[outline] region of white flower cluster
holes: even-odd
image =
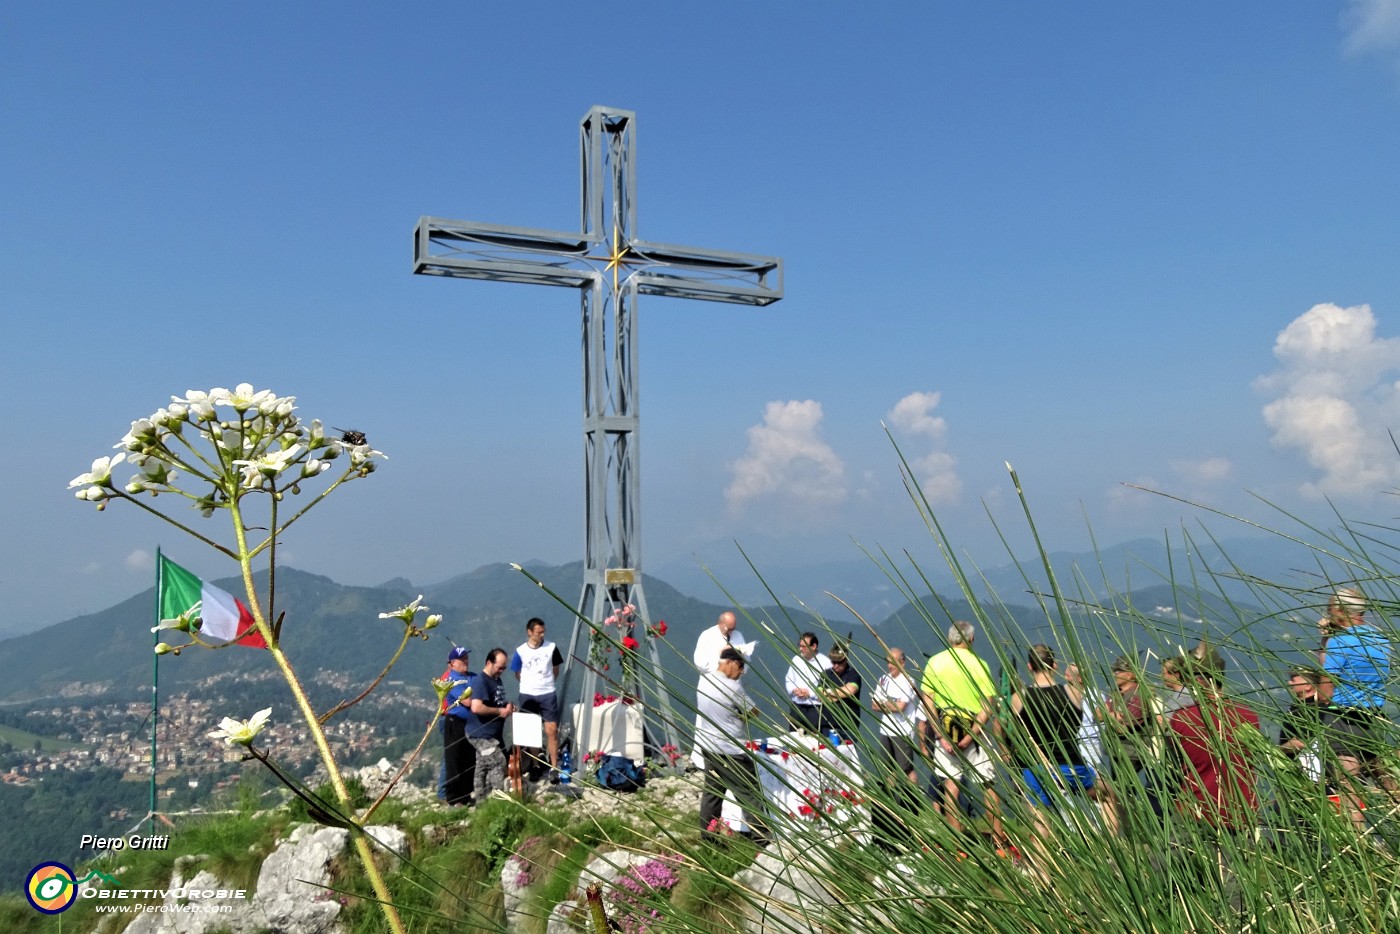
[[[379,619],[399,619],[408,626],[412,634],[420,635],[427,640],[426,632],[437,627],[442,621],[442,614],[429,614],[421,628],[415,625],[416,617],[421,613],[428,613],[429,607],[422,605],[423,595],[419,595],[415,600],[393,611],[379,613]]]
[[[279,397],[269,390],[256,390],[246,382],[232,389],[190,390],[151,415],[132,422],[130,430],[115,447],[122,453],[94,460],[90,471],[74,478],[69,485],[78,499],[103,505],[113,496],[171,492],[188,497],[206,517],[246,492],[265,492],[280,499],[283,492],[300,493],[299,482],[324,474],[334,460],[346,454],[349,464],[346,477],[369,475],[383,454],[370,448],[359,433],[347,432],[345,438],[329,438],[319,420],[304,424],[296,414],[295,397]],[[124,460],[138,470],[119,490],[111,473]],[[175,482],[183,473],[209,486],[198,492],[181,489]]]

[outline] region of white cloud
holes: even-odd
[[[1234,469],[1231,461],[1223,457],[1212,457],[1203,459],[1179,459],[1170,461],[1169,465],[1176,475],[1188,483],[1199,485],[1217,483],[1228,478]]]
[[[948,505],[959,501],[963,487],[956,470],[957,459],[942,449],[942,441],[947,429],[946,419],[932,414],[941,401],[941,392],[916,392],[901,398],[887,414],[887,420],[895,429],[911,435],[927,437],[933,444],[933,450],[922,456],[909,456],[909,465],[924,495],[932,505]]]
[[[1376,320],[1368,304],[1343,308],[1333,304],[1318,304],[1292,322],[1277,336],[1273,351],[1281,367],[1255,381],[1255,387],[1276,397],[1261,410],[1276,447],[1299,450],[1320,476],[1301,488],[1310,495],[1357,496],[1379,493],[1400,481],[1400,460],[1388,433],[1400,425],[1400,387],[1394,381],[1400,367],[1400,339],[1376,337]]]
[[[946,430],[946,421],[941,417],[935,417],[931,414],[933,409],[937,407],[941,399],[941,392],[914,392],[900,399],[887,415],[889,421],[896,429],[909,434],[926,435],[936,440],[941,439]]]
[[[956,459],[946,452],[935,451],[923,457],[911,460],[910,465],[913,470],[925,497],[933,505],[947,505],[959,501],[963,487],[962,482],[956,472]]]
[[[152,554],[143,549],[135,549],[125,557],[125,567],[131,571],[148,571],[153,569],[155,565],[154,558]]]
[[[725,494],[730,509],[735,512],[759,498],[774,497],[801,505],[831,505],[846,499],[845,465],[819,434],[824,414],[820,402],[812,401],[775,401],[767,404],[763,423],[747,429],[749,446],[746,455],[732,464],[733,478]]]
[[[1400,0],[1350,0],[1342,16],[1346,35],[1345,42],[1347,50],[1352,53],[1391,49],[1400,47]]]

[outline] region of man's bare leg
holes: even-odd
[[[547,747],[549,757],[552,768],[557,772],[559,768],[558,723],[544,722],[543,726]]]

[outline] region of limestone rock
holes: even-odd
[[[777,846],[760,853],[753,864],[738,875],[737,882],[755,892],[755,898],[745,906],[745,928],[752,934],[817,934],[825,929],[821,907],[832,903],[832,898],[801,854],[787,851],[785,847]]]
[[[232,889],[209,871],[199,870],[189,879],[183,874],[206,857],[183,857],[176,860],[175,870],[166,888],[171,894],[161,904],[161,911],[142,912],[125,930],[134,934],[210,934],[217,931],[233,934],[246,934],[263,928],[262,919],[251,897],[241,898],[204,898],[203,894]]]
[[[332,934],[341,906],[338,898],[322,887],[330,882],[330,862],[344,851],[349,835],[346,829],[300,825],[264,862],[257,882],[255,903],[263,917],[265,927],[276,934]]]
[[[529,885],[534,881],[531,877],[529,864],[518,855],[512,855],[503,864],[500,875],[500,883],[502,888],[506,930],[511,931],[519,930],[523,922],[521,908],[528,894]]]
[[[653,859],[654,855],[620,850],[612,850],[596,856],[585,865],[578,878],[577,887],[581,890],[593,884],[600,884],[605,890],[613,885],[616,879],[631,867]]]
[[[402,829],[389,825],[372,825],[364,828],[364,832],[378,845],[373,847],[376,853],[388,857],[387,866],[389,871],[397,871],[401,860],[399,854],[408,855],[408,836]]]
[[[345,777],[357,779],[371,800],[377,800],[398,772],[398,767],[381,758],[380,763],[349,771]],[[436,800],[436,788],[430,791],[406,781],[400,781],[390,792],[390,798],[412,803],[425,803]]]
[[[579,908],[580,903],[574,899],[557,904],[551,912],[546,925],[546,934],[572,934],[585,929],[574,924],[569,920]]]

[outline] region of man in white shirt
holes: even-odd
[[[1081,724],[1078,736],[1079,749],[1084,762],[1100,775],[1104,774],[1105,761],[1100,730],[1099,718],[1108,701],[1107,697],[1096,688],[1085,683],[1078,665],[1072,662],[1063,670],[1066,684],[1074,688],[1081,695]]]
[[[799,638],[797,655],[793,656],[785,678],[785,687],[793,707],[790,717],[795,728],[805,729],[814,733],[820,733],[822,706],[820,691],[822,687],[823,673],[831,668],[831,660],[824,654],[820,653],[816,635],[805,631]]]
[[[723,799],[727,791],[732,791],[758,846],[766,846],[770,838],[763,816],[765,803],[753,759],[746,748],[748,737],[747,719],[758,713],[739,680],[746,666],[745,655],[736,648],[726,647],[719,654],[714,672],[701,675],[697,691],[695,743],[703,755],[705,776],[700,804],[700,822],[703,833],[716,833],[719,828]]]
[[[872,709],[880,715],[879,731],[881,747],[894,769],[903,772],[911,784],[917,782],[913,756],[916,739],[917,716],[919,709],[918,690],[906,672],[906,660],[902,649],[891,648],[887,656],[887,673],[880,678],[872,698]]]
[[[509,665],[519,683],[519,710],[541,716],[551,768],[551,779],[557,778],[559,765],[558,736],[559,713],[555,685],[563,658],[554,642],[545,641],[546,624],[540,618],[531,618],[526,625],[527,641],[516,649]]]
[[[735,613],[727,611],[720,614],[716,625],[703,631],[698,638],[693,658],[694,667],[701,676],[716,672],[720,655],[725,648],[732,646],[741,650],[745,643],[742,633],[737,631],[737,619]]]

